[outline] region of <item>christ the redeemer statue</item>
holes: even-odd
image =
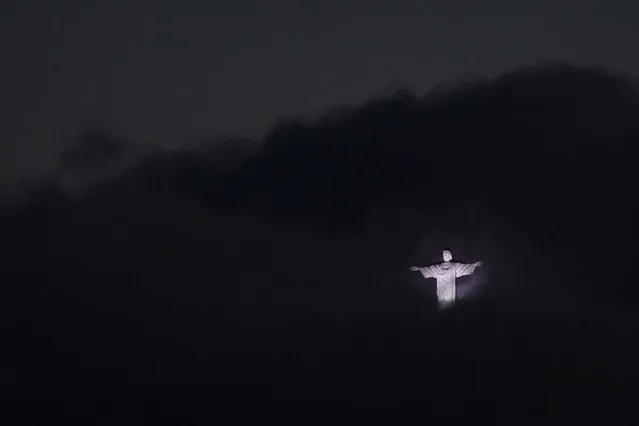
[[[443,250],[443,261],[429,266],[421,267],[414,266],[409,269],[412,271],[420,271],[424,278],[435,278],[437,282],[437,295],[440,308],[444,308],[453,304],[456,298],[456,278],[472,274],[477,266],[481,266],[481,262],[469,263],[464,263],[452,261],[452,253],[448,250]]]

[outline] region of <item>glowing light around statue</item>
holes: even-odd
[[[412,271],[420,271],[424,278],[435,278],[437,285],[437,295],[440,308],[445,308],[453,305],[456,299],[456,278],[472,274],[478,266],[481,266],[481,262],[469,263],[456,262],[452,260],[452,253],[448,250],[443,250],[443,261],[429,266],[421,267],[414,266],[408,269]]]

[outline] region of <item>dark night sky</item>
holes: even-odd
[[[176,146],[188,137],[222,134],[260,135],[281,114],[313,112],[336,103],[358,103],[385,87],[407,86],[421,93],[436,84],[467,72],[492,75],[542,59],[557,59],[586,64],[601,64],[639,75],[639,58],[636,51],[639,29],[636,23],[638,4],[619,0],[542,0],[525,4],[504,0],[475,1],[349,0],[325,0],[320,2],[223,0],[214,1],[184,0],[172,2],[164,0],[43,0],[14,1],[1,6],[0,37],[4,59],[1,73],[0,180],[7,181],[45,171],[55,164],[57,152],[90,121],[99,120],[136,141],[154,141],[168,147]]]
[[[478,418],[528,424],[583,423],[583,419],[635,417],[639,323],[639,289],[635,279],[639,210],[634,196],[639,178],[639,82],[608,68],[639,76],[639,2],[612,0],[464,1],[392,0],[255,1],[239,0],[6,0],[0,8],[0,214],[0,322],[3,326],[0,377],[21,416],[41,418],[29,423],[92,424],[211,424],[225,414],[280,412],[314,419],[333,404],[354,409],[358,419],[392,409],[394,420],[414,407],[427,424],[442,416],[477,423]],[[457,260],[484,263],[472,276],[460,278],[457,307],[437,313],[436,283],[408,269],[441,260],[441,248],[450,248]],[[312,122],[290,119],[273,126],[280,115],[311,114],[344,103],[354,106]],[[189,140],[222,135],[254,137],[225,139],[228,144],[203,143],[195,150],[176,149]],[[125,142],[154,143],[167,150],[134,150]],[[482,74],[490,79],[453,81],[464,74]],[[6,185],[35,177],[31,187]],[[427,96],[428,89],[453,80],[451,84]],[[393,89],[410,88],[414,96]]]

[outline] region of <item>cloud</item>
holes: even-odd
[[[258,374],[286,370],[305,377],[337,374],[353,365],[353,377],[370,372],[357,358],[378,354],[389,362],[395,355],[387,348],[395,330],[418,337],[440,321],[456,336],[456,319],[472,318],[473,331],[492,326],[493,315],[506,322],[524,305],[540,317],[548,314],[549,300],[566,308],[568,301],[591,309],[635,303],[637,290],[627,281],[633,271],[636,212],[634,204],[635,161],[639,131],[637,95],[631,80],[605,70],[553,64],[516,70],[492,80],[478,79],[440,88],[424,96],[404,92],[372,99],[366,104],[317,117],[281,120],[260,142],[247,139],[215,139],[177,150],[144,151],[107,133],[88,133],[62,156],[58,178],[32,192],[24,203],[3,209],[1,223],[7,276],[20,277],[1,291],[6,314],[29,308],[39,327],[74,346],[90,340],[98,348],[119,348],[131,357],[164,365],[187,365],[199,375],[221,365]],[[406,271],[409,265],[437,261],[442,247],[449,247],[458,257],[483,261],[485,268],[477,280],[487,283],[487,298],[452,318],[433,320],[433,285]],[[412,369],[422,352],[412,351]]]

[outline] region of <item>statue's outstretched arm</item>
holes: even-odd
[[[470,275],[474,272],[477,267],[482,265],[482,262],[466,263],[462,263],[460,262],[455,264],[456,277],[458,277]]]
[[[424,278],[431,278],[435,276],[434,267],[432,266],[428,266],[420,267],[414,266],[410,268],[409,269],[409,270],[414,271],[420,271]]]

